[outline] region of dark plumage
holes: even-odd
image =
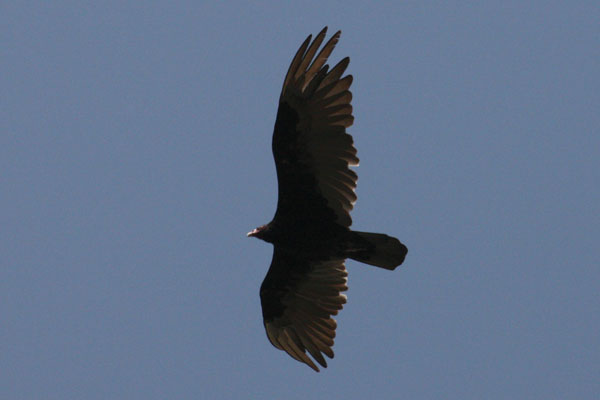
[[[393,271],[404,259],[408,249],[396,239],[383,234],[356,232],[349,229],[352,222],[349,214],[356,199],[355,191],[357,176],[348,166],[358,166],[358,160],[351,136],[344,131],[353,123],[350,86],[352,82],[352,75],[342,76],[349,63],[349,57],[344,58],[330,70],[325,64],[341,35],[339,31],[317,52],[326,34],[326,27],[311,41],[311,35],[306,39],[294,57],[284,81],[273,135],[272,148],[276,165],[279,191],[277,209],[273,220],[247,234],[274,244],[272,263],[260,289],[260,295],[266,332],[272,344],[315,370],[320,371],[307,352],[323,367],[327,366],[323,353],[332,359],[336,324],[333,318],[346,302],[346,296],[340,293],[346,290],[347,274],[344,264],[346,257]]]

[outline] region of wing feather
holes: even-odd
[[[327,73],[328,67],[327,66],[323,67],[329,56],[333,50],[339,39],[341,32],[339,31],[334,34],[322,49],[317,56],[306,73],[307,81],[310,81],[318,72],[323,70]],[[325,27],[322,32],[325,33],[327,28]],[[321,82],[318,79],[317,82]]]
[[[301,340],[303,345],[314,359],[321,365],[326,367],[327,365],[326,361],[319,349],[315,343],[315,339],[310,336],[310,335],[303,326],[297,326],[296,332]]]
[[[352,93],[349,91],[345,91],[332,96],[325,99],[322,99],[311,104],[312,107],[316,109],[319,108],[324,108],[331,107],[337,105],[349,105],[352,99]]]
[[[305,363],[311,367],[314,370],[318,372],[318,368],[311,359],[307,356],[305,351],[305,347],[301,339],[293,329],[285,329],[285,333],[289,338],[291,346],[296,354],[300,357],[300,361]]]
[[[321,44],[326,34],[326,26],[316,37],[304,55],[302,61],[295,72],[294,77],[297,79],[302,77],[305,82],[313,77],[309,75],[304,73],[313,58],[317,50]],[[304,77],[301,76],[304,74]]]
[[[319,83],[317,90],[318,90],[340,79],[343,74],[347,68],[350,60],[349,57],[346,57],[333,67],[326,77]]]
[[[285,78],[284,81],[283,90],[289,85],[291,80],[293,79],[300,63],[301,63],[305,52],[307,47],[313,35],[309,35],[305,40],[296,53],[291,63]],[[283,97],[283,91],[282,92]]]
[[[352,75],[348,75],[343,78],[335,81],[327,85],[323,86],[327,77],[323,80],[314,95],[317,98],[326,98],[340,93],[344,91],[349,89],[352,83],[353,79]],[[330,74],[334,71],[335,70],[331,70]]]
[[[276,247],[270,269],[261,287],[261,300],[265,329],[270,342],[277,348],[286,352],[292,357],[318,371],[318,367],[314,364],[313,359],[323,367],[327,366],[323,355],[333,359],[333,347],[337,322],[331,317],[339,312],[346,302],[346,296],[341,293],[347,289],[347,274],[343,259],[317,260],[306,260],[299,261]],[[284,265],[298,261],[302,265]],[[300,273],[295,271],[305,271]]]
[[[357,175],[348,168],[359,164],[352,138],[345,130],[354,123],[351,104],[352,96],[349,90],[352,83],[352,75],[342,76],[349,64],[349,57],[344,58],[330,70],[326,62],[339,39],[340,32],[335,33],[317,54],[318,49],[325,39],[326,27],[311,41],[311,35],[302,44],[294,57],[284,80],[273,138],[273,152],[277,170],[279,193],[277,210],[274,220],[283,223],[295,223],[299,221],[315,223],[327,223],[331,221],[348,228],[352,224],[350,213],[356,200],[355,192]]]

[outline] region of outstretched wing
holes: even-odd
[[[274,221],[292,224],[297,221],[315,221],[324,222],[333,221],[348,228],[352,222],[349,214],[356,199],[355,191],[357,176],[349,167],[358,165],[358,160],[351,136],[344,131],[353,123],[350,86],[352,82],[352,75],[342,76],[349,63],[349,57],[345,58],[329,71],[326,61],[339,39],[339,31],[326,43],[317,55],[317,51],[323,40],[328,28],[324,28],[311,43],[311,35],[306,39],[295,55],[285,78],[280,98],[272,145],[277,172],[279,193],[277,210]]]
[[[323,353],[332,359],[334,354],[332,349],[337,323],[331,316],[336,315],[346,302],[346,296],[340,293],[347,290],[347,274],[344,264],[344,259],[319,260],[299,259],[297,254],[289,253],[275,246],[273,258],[269,271],[261,286],[260,293],[265,330],[270,341],[276,348],[286,351],[293,358],[308,365],[318,373],[319,369],[308,355],[307,351],[323,368],[327,366]]]

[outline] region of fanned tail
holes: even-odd
[[[395,238],[384,234],[364,232],[353,231],[353,248],[349,252],[349,257],[357,261],[371,265],[389,270],[393,270],[403,262],[407,253],[407,247]]]

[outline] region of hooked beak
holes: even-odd
[[[258,232],[258,228],[255,229],[247,233],[247,237],[251,237],[256,236],[256,235]]]

